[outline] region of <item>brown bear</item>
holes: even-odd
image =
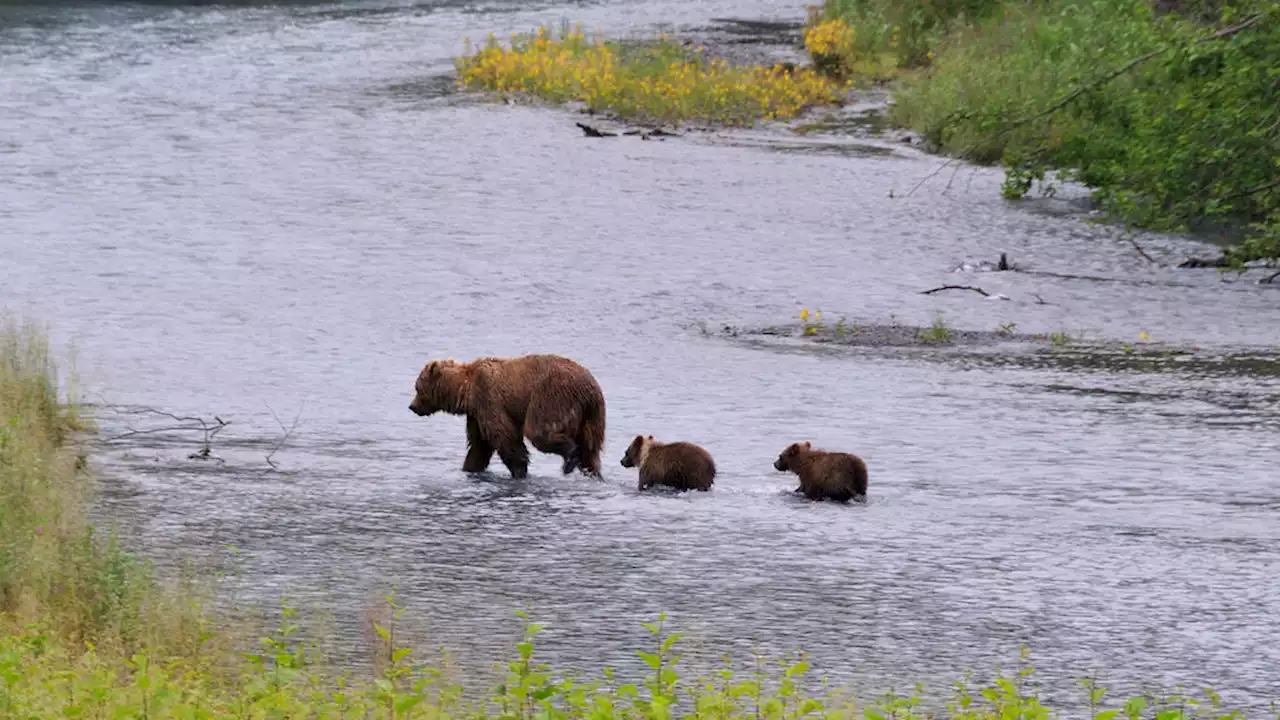
[[[653,437],[636,435],[620,462],[624,468],[639,467],[638,489],[642,491],[655,484],[669,486],[681,491],[690,490],[708,491],[712,486],[716,472],[715,464],[710,454],[700,446],[686,442],[662,443],[655,441]]]
[[[868,481],[867,469],[863,460],[857,456],[849,453],[814,450],[809,441],[801,443],[794,443],[785,448],[774,463],[775,470],[793,472],[799,476],[800,486],[793,492],[802,493],[810,500],[820,500],[826,498],[840,502],[847,502],[852,499],[865,499]]]
[[[564,475],[580,468],[585,474],[600,478],[600,455],[605,438],[606,410],[602,389],[589,371],[575,361],[557,355],[535,354],[512,358],[485,357],[464,364],[450,360],[432,360],[422,369],[415,384],[415,396],[408,408],[422,418],[439,411],[466,416],[468,451],[462,467],[467,473],[486,470],[495,450],[515,480],[527,477],[529,454],[523,440],[527,438],[539,452],[562,456]]]

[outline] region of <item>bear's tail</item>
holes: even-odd
[[[577,439],[580,446],[580,469],[584,472],[598,477],[601,473],[601,453],[605,442],[606,420],[606,410],[604,400],[600,394],[585,402],[581,423],[580,437]]]

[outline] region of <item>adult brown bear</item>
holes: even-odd
[[[638,489],[642,491],[653,485],[665,485],[681,491],[690,490],[707,491],[711,489],[717,470],[713,458],[705,449],[695,444],[686,442],[660,443],[651,436],[637,435],[627,449],[621,461],[623,467],[639,467]]]
[[[527,477],[529,454],[523,440],[527,438],[539,452],[562,456],[565,475],[579,468],[586,474],[600,477],[600,454],[605,438],[606,419],[605,402],[601,388],[588,369],[567,358],[545,353],[512,358],[480,358],[466,364],[444,359],[429,362],[419,374],[410,410],[422,418],[439,411],[466,416],[468,451],[462,467],[467,473],[486,470],[495,451],[515,479]]]
[[[808,499],[817,500],[827,498],[840,502],[847,502],[852,499],[865,499],[868,481],[867,467],[862,459],[850,453],[813,450],[810,441],[793,443],[782,451],[774,464],[775,470],[792,472],[799,476],[800,485],[795,492],[803,493]]]

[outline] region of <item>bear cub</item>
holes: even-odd
[[[803,494],[810,500],[830,499],[839,502],[847,502],[854,499],[865,500],[868,482],[867,468],[863,460],[854,454],[841,452],[830,452],[813,449],[809,441],[801,443],[793,443],[783,450],[773,465],[776,470],[793,472],[799,477],[800,485],[795,491]]]
[[[649,436],[636,435],[620,462],[625,468],[638,467],[639,473],[638,490],[643,491],[653,485],[668,486],[680,491],[692,490],[707,491],[711,488],[716,472],[714,460],[706,450],[696,444],[685,442],[662,443]]]

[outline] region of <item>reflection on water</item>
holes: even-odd
[[[146,407],[229,422],[201,461],[199,433],[142,433],[102,444],[103,511],[160,562],[234,546],[243,554],[238,597],[269,608],[285,590],[310,607],[332,609],[339,651],[360,658],[364,611],[394,582],[422,634],[477,668],[503,656],[517,629],[510,611],[522,607],[551,624],[543,646],[551,661],[634,667],[644,621],[669,610],[698,665],[724,652],[809,650],[819,671],[878,691],[920,679],[935,685],[1012,660],[1025,642],[1051,689],[1092,671],[1114,684],[1212,684],[1238,703],[1280,695],[1275,618],[1280,611],[1275,361],[1183,361],[1121,356],[783,351],[704,336],[688,327],[793,323],[801,308],[927,327],[937,311],[955,328],[1079,333],[1133,343],[1144,331],[1166,343],[1222,350],[1273,342],[1280,311],[1268,288],[1222,284],[1214,273],[1151,268],[1116,231],[999,199],[999,174],[978,168],[945,173],[907,193],[940,163],[899,142],[890,152],[771,152],[759,145],[810,145],[818,134],[696,133],[651,143],[632,136],[592,142],[565,113],[460,100],[440,80],[465,35],[502,34],[566,16],[616,33],[646,27],[656,18],[690,27],[720,16],[797,20],[803,8],[780,1],[645,2],[597,4],[453,3],[186,7],[6,7],[0,34],[4,174],[0,174],[0,302],[37,311],[80,350],[82,381],[99,408],[103,436],[154,427],[128,410]],[[535,456],[528,481],[462,475],[462,420],[413,417],[406,408],[417,371],[429,357],[562,352],[592,368],[607,393],[610,425],[603,482],[560,476],[555,458]],[[869,505],[808,504],[788,494],[795,481],[770,467],[780,448],[797,439],[860,453],[871,467]],[[639,432],[704,444],[721,470],[711,494],[637,495],[634,473],[616,466],[629,438]],[[1013,300],[991,303],[970,293],[923,296],[963,260],[1003,253],[1036,272],[988,273],[973,281]],[[1166,260],[1188,251],[1178,239],[1145,237],[1145,251]]]

